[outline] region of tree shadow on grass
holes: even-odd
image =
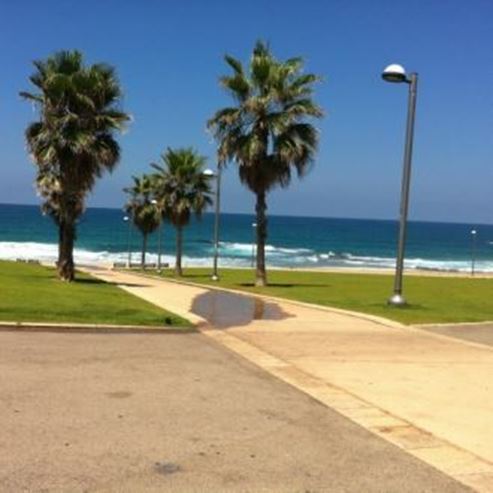
[[[431,309],[425,305],[417,304],[410,303],[402,307],[394,307],[386,305],[385,306],[388,310],[396,312],[401,311],[413,311],[417,310],[422,311],[430,311]]]
[[[106,284],[106,282],[99,279],[93,278],[76,278],[74,281],[75,284]]]
[[[187,274],[185,273],[181,278],[185,279],[189,278],[190,279],[202,279],[206,280],[210,279],[210,274]],[[175,277],[174,275],[170,275],[169,277],[179,279],[181,277]]]
[[[431,311],[431,308],[425,305],[417,304],[408,304],[404,306],[392,306],[385,303],[371,303],[361,307],[360,309],[364,309],[366,307],[371,308],[384,309],[389,315],[401,312],[426,311]],[[359,310],[356,307],[355,310]]]
[[[106,285],[110,285],[120,287],[120,286],[127,287],[147,287],[147,285],[138,283],[122,282],[106,281],[94,278],[80,279],[75,278],[74,284],[100,285],[102,284]]]
[[[306,288],[304,287],[311,288],[309,287],[318,288],[331,288],[332,286],[328,284],[321,284],[299,283],[269,283],[267,287],[278,288]],[[247,283],[239,283],[236,285],[243,287],[247,287],[251,288],[256,287],[252,281]]]

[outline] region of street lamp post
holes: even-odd
[[[409,85],[408,108],[404,157],[402,181],[400,211],[400,216],[398,240],[398,246],[394,284],[394,291],[392,296],[388,299],[388,304],[396,306],[401,306],[406,305],[406,301],[402,294],[402,285],[407,229],[407,218],[408,214],[412,156],[417,91],[418,77],[418,73],[411,73],[408,78],[403,67],[399,65],[393,64],[385,68],[382,74],[382,78],[388,82],[397,83],[406,83]]]
[[[159,206],[158,208],[158,200],[154,199],[150,201],[154,205],[155,205],[158,210],[160,217],[160,222],[158,230],[158,253],[157,272],[160,273],[162,269],[161,270],[162,262],[161,264],[162,252],[162,233],[163,221],[162,212],[160,208]]]
[[[253,269],[255,265],[255,251],[256,237],[256,233],[257,223],[253,222],[255,223],[252,223],[252,254],[251,263]]]
[[[213,263],[213,270],[211,278],[214,282],[219,280],[218,269],[219,247],[219,240],[220,218],[220,200],[221,178],[221,166],[218,162],[216,174],[210,169],[206,169],[203,173],[204,175],[212,178],[215,177],[216,179],[215,198],[215,208],[214,231],[214,237],[213,242],[214,246]]]
[[[163,224],[164,220],[161,216],[158,232],[158,255],[157,272],[161,274],[162,268],[162,236]]]
[[[130,269],[131,263],[131,221],[129,216],[124,216],[123,220],[128,223],[127,245],[128,250],[127,267],[129,269]]]
[[[475,276],[475,271],[476,251],[476,243],[477,231],[473,228],[470,233],[471,233],[471,276]]]

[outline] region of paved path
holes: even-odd
[[[381,436],[385,436],[418,457],[484,491],[493,491],[493,351],[491,347],[465,342],[394,324],[386,325],[377,322],[332,311],[305,307],[289,302],[256,302],[249,299],[245,306],[238,302],[235,309],[223,311],[224,307],[234,306],[233,297],[225,304],[224,294],[212,295],[210,290],[159,280],[146,279],[133,274],[100,271],[99,277],[128,285],[125,289],[166,308],[199,320],[207,317],[222,329],[205,332],[273,373],[303,390]]]
[[[466,488],[277,379],[199,333],[177,334],[104,334],[0,332],[0,492],[74,493],[85,492],[162,492],[191,493],[251,492],[410,493],[433,492],[466,493]]]

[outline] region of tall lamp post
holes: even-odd
[[[160,273],[162,269],[161,268],[162,262],[161,264],[162,252],[162,232],[163,222],[162,211],[156,199],[152,199],[151,203],[156,206],[157,209],[160,216],[160,222],[158,232],[158,253],[157,272]]]
[[[219,239],[220,217],[220,199],[221,177],[221,166],[218,162],[216,172],[210,169],[206,169],[203,173],[204,175],[212,178],[215,177],[216,179],[215,196],[215,208],[214,231],[214,237],[213,242],[214,246],[213,263],[213,270],[211,278],[214,282],[219,280],[218,269],[219,247]]]
[[[388,299],[388,304],[396,306],[401,306],[406,305],[406,301],[402,294],[402,285],[407,229],[407,222],[411,173],[412,153],[417,91],[418,77],[418,73],[411,73],[408,77],[404,69],[401,65],[393,64],[386,67],[382,73],[382,77],[385,81],[395,83],[406,83],[409,85],[408,108],[404,157],[402,181],[400,211],[400,219],[398,239],[398,246],[394,284],[394,291],[392,296]]]
[[[473,228],[470,233],[471,233],[471,276],[475,276],[475,271],[476,251],[476,243],[477,231]]]
[[[130,216],[124,216],[123,218],[124,222],[128,222],[127,247],[128,251],[127,266],[129,270],[131,266],[131,221]]]

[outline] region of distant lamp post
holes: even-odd
[[[254,268],[255,262],[255,251],[256,237],[256,233],[257,223],[253,222],[255,223],[252,223],[252,255],[251,262],[252,268]]]
[[[418,73],[411,73],[408,78],[404,69],[401,65],[393,64],[386,67],[382,73],[382,77],[385,81],[395,83],[407,83],[409,86],[408,109],[403,169],[401,194],[400,215],[400,219],[398,239],[398,247],[394,285],[394,290],[393,294],[388,301],[388,305],[401,306],[406,305],[406,301],[402,294],[402,285],[407,229],[407,221],[409,202],[409,195],[411,174],[412,152],[414,132],[415,114],[417,91]]]
[[[470,231],[471,237],[471,276],[475,276],[475,272],[476,252],[476,247],[477,245],[476,240],[477,236],[477,232],[474,228]]]
[[[128,249],[127,265],[127,269],[128,267],[130,270],[131,263],[131,221],[129,216],[124,216],[123,219],[124,222],[128,222],[127,247]]]
[[[154,200],[151,200],[151,204],[155,205],[158,210],[158,212],[160,216],[160,222],[158,232],[158,253],[157,272],[160,273],[162,269],[161,270],[162,262],[161,264],[162,250],[162,231],[163,223],[162,212],[160,208],[158,206],[158,202],[156,199],[152,199]]]
[[[213,260],[213,270],[211,278],[214,282],[219,280],[218,269],[219,247],[219,239],[220,217],[220,199],[221,177],[221,167],[219,163],[218,163],[216,172],[210,169],[203,170],[203,175],[212,178],[216,177],[215,198],[215,208],[214,231],[213,245],[214,249]]]

